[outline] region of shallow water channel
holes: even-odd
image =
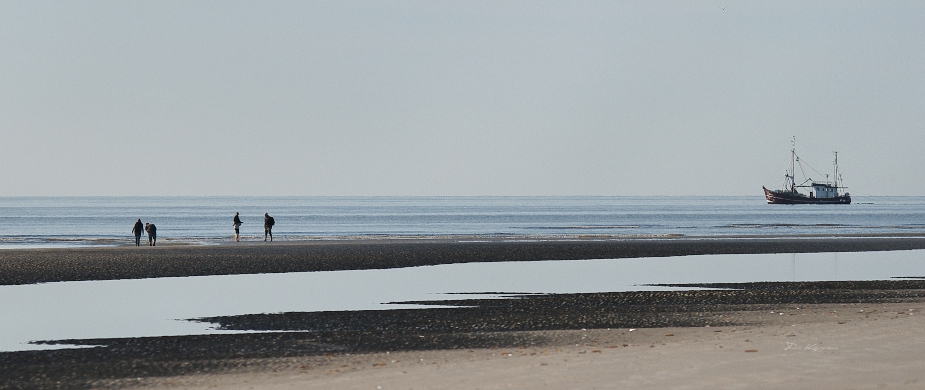
[[[708,283],[735,283],[789,281],[885,280],[893,278],[925,278],[925,250],[907,251],[799,254],[707,255],[655,258],[519,262],[469,263],[393,269],[212,276],[128,280],[63,282],[0,287],[0,351],[62,348],[56,345],[30,344],[30,341],[230,333],[210,328],[212,324],[190,321],[194,318],[266,313],[400,309],[425,307],[401,302],[503,297],[510,294],[537,293],[552,294],[691,289],[660,285]]]

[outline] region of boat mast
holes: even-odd
[[[838,152],[832,152],[835,153],[835,195],[838,195],[838,184],[841,180],[841,173],[838,172]]]
[[[789,174],[790,183],[791,187],[791,192],[796,192],[795,185],[795,136],[792,136],[791,164]]]

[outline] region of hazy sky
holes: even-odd
[[[844,181],[855,195],[925,195],[925,2],[849,1],[508,2],[494,1],[353,2],[0,1],[0,196],[16,195],[761,195],[761,185],[779,187],[789,160],[791,136],[797,136],[797,152],[823,174],[831,171],[831,152],[837,148]]]

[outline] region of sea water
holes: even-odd
[[[0,197],[0,248],[59,247],[98,245],[124,245],[133,242],[131,229],[137,219],[157,225],[158,241],[205,244],[228,242],[233,235],[232,218],[238,211],[244,224],[240,230],[245,240],[263,239],[263,213],[271,214],[277,220],[273,232],[276,240],[431,237],[456,238],[600,238],[678,236],[890,234],[925,233],[925,197],[856,197],[852,205],[768,205],[762,197],[570,197]]]

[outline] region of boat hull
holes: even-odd
[[[766,198],[768,204],[851,204],[851,199],[850,195],[845,195],[829,198],[819,198],[811,197],[798,193],[786,191],[774,191],[763,187]]]

